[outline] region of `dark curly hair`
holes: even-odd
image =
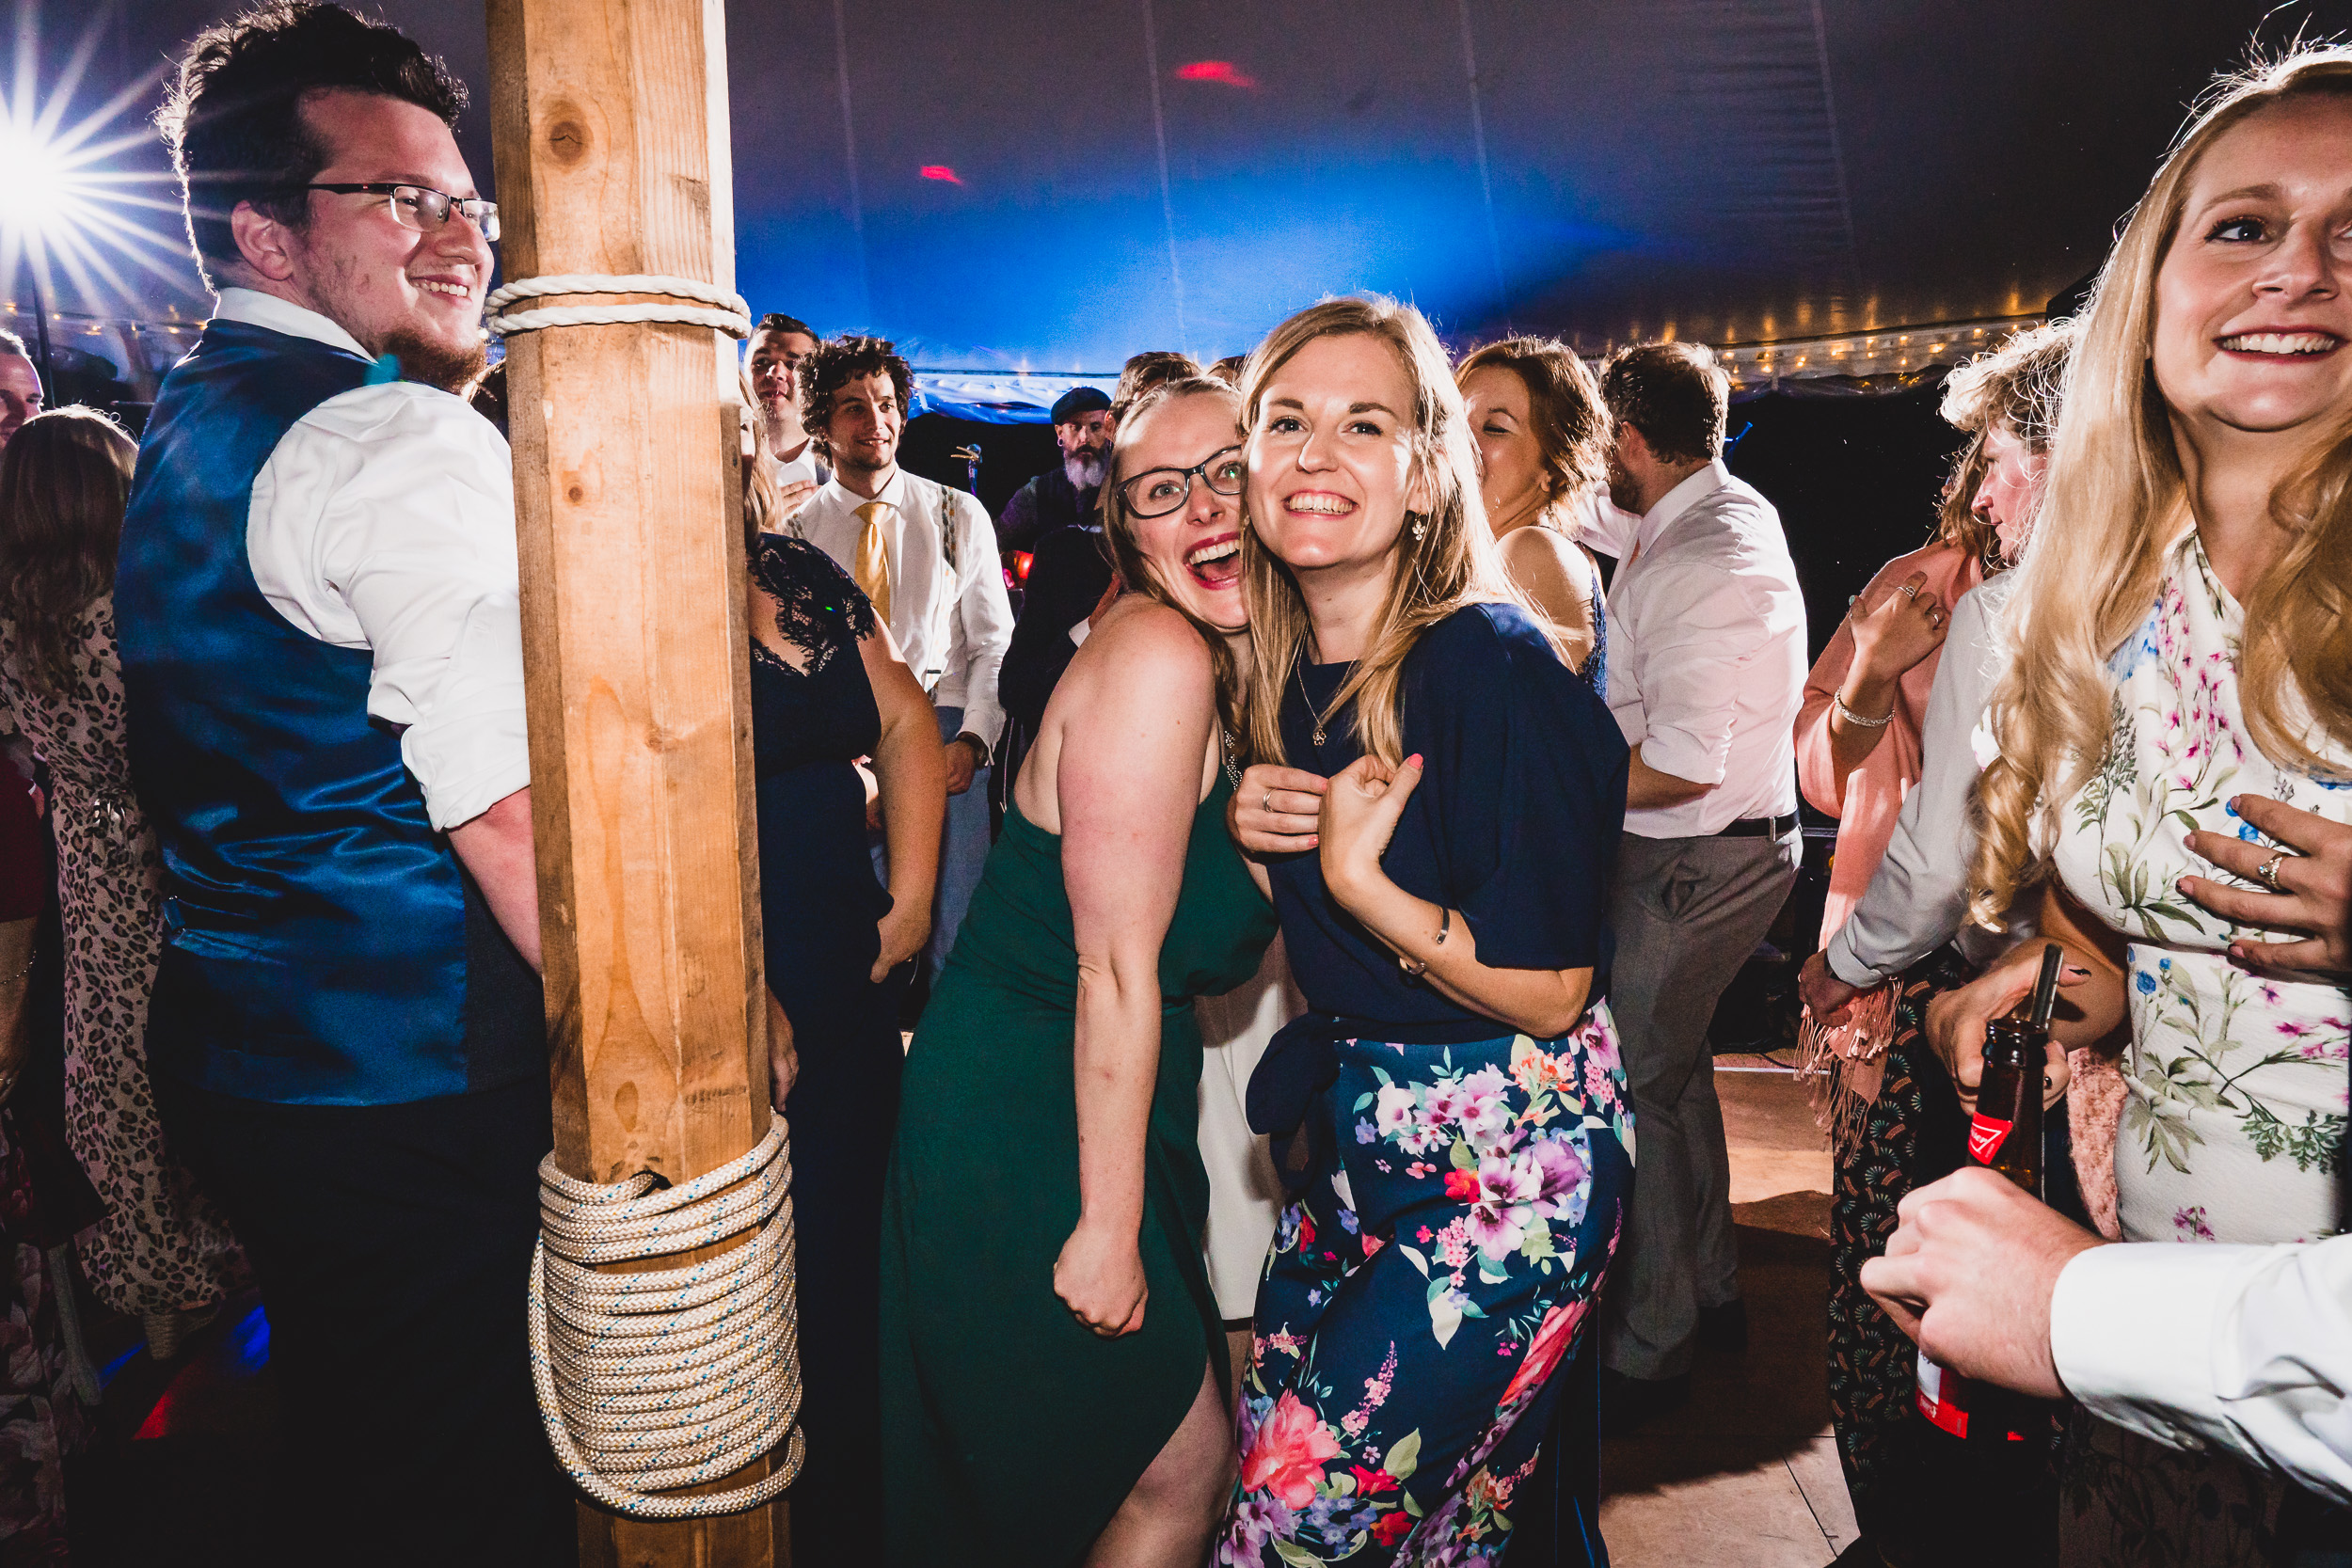
[[[1636,427],[1660,461],[1674,464],[1709,461],[1720,455],[1728,406],[1729,378],[1707,345],[1677,341],[1642,344],[1622,349],[1610,359],[1600,378],[1601,394],[1614,420]]]
[[[342,90],[376,94],[417,104],[453,125],[467,101],[466,87],[398,29],[334,5],[300,0],[271,0],[200,34],[189,44],[155,120],[180,177],[191,243],[206,270],[241,260],[229,218],[241,202],[299,231],[308,221],[308,193],[300,189],[325,166],[330,151],[304,120],[302,107],[320,93]]]
[[[861,335],[845,335],[820,344],[802,364],[803,428],[830,462],[831,451],[826,434],[834,396],[850,379],[882,373],[888,373],[897,390],[902,413],[909,413],[915,388],[913,369],[889,340]]]
[[[1528,390],[1532,431],[1547,468],[1549,499],[1555,503],[1606,481],[1606,458],[1610,428],[1598,384],[1582,359],[1559,340],[1520,335],[1486,344],[1469,354],[1456,370],[1457,386],[1478,370],[1495,368],[1515,372]]]

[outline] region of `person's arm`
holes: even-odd
[[[540,961],[510,456],[505,441],[464,403],[413,385],[373,387],[321,404],[280,442],[256,488],[247,549],[265,595],[320,638],[373,653],[367,713],[401,732],[402,756],[423,796],[430,825],[445,832],[510,941],[536,968]]]
[[[1047,722],[1060,726],[1054,788],[1061,832],[1061,860],[1077,958],[1074,1053],[1081,1217],[1055,1263],[1056,1292],[1087,1327],[1107,1338],[1140,1328],[1148,1293],[1139,1249],[1147,1132],[1160,1051],[1159,953],[1177,907],[1204,755],[1216,722],[1213,673],[1207,649],[1186,623],[1153,604],[1106,623],[1074,663]]]
[[[1700,782],[1653,767],[1644,757],[1644,743],[1632,747],[1629,768],[1627,805],[1629,810],[1670,807],[1699,799],[1720,785],[1721,774],[1709,782]]]
[[[2352,1507],[2352,1235],[2314,1243],[2267,1246],[2105,1245],[2074,1251],[2064,1260],[2043,1307],[2057,1381],[2097,1417],[2176,1448],[2219,1447]]]
[[[882,948],[869,978],[878,984],[891,970],[919,950],[930,933],[946,795],[947,764],[930,702],[898,652],[887,627],[877,624],[873,632],[858,641],[882,725],[873,756],[873,769],[880,786],[893,906],[881,922]]]
[[[1959,931],[1966,912],[1966,863],[1974,841],[1967,816],[1968,795],[1979,769],[1972,739],[2000,670],[1994,615],[2010,590],[1998,579],[1962,596],[1953,612],[1944,657],[1937,670],[1921,726],[1921,776],[1907,794],[1888,847],[1862,897],[1819,956],[1823,972],[1846,987],[1860,990],[1898,974]]]
[[[996,550],[993,525],[976,499],[958,492],[949,492],[947,526],[961,530],[959,594],[953,617],[958,627],[956,657],[935,700],[943,706],[962,706],[961,735],[973,737],[957,748],[969,755],[972,768],[965,772],[960,758],[950,755],[950,793],[961,793],[957,782],[968,789],[972,772],[988,764],[1003,734],[1004,719],[999,691],[1000,670],[1013,632],[1013,617]]]
[[[1847,778],[1880,747],[1898,710],[1901,677],[1942,646],[1949,626],[1947,609],[1927,586],[1929,573],[1916,569],[1890,588],[1876,580],[1857,600],[1833,639],[1832,650],[1843,643],[1846,666],[1823,690],[1821,736],[1827,746],[1827,777],[1817,780],[1817,786],[1833,792],[1841,803]],[[1806,688],[1807,712],[1812,712],[1816,687],[1810,678]],[[1824,675],[1831,650],[1826,650],[1815,677]],[[1816,798],[1817,808],[1831,810]]]
[[[1772,636],[1764,610],[1736,571],[1704,556],[1666,557],[1642,565],[1642,631],[1622,650],[1641,696],[1641,734],[1627,736],[1634,747],[1626,804],[1629,811],[1667,807],[1693,800],[1720,786],[1725,777],[1738,708],[1739,681]]]
[[[542,967],[531,793],[528,786],[498,800],[481,814],[448,830],[451,847],[479,887],[499,927],[535,971]]]
[[[1422,765],[1417,754],[1394,770],[1366,754],[1332,779],[1322,806],[1320,834],[1324,882],[1335,900],[1402,959],[1419,966],[1421,981],[1463,1006],[1537,1038],[1553,1038],[1575,1026],[1589,997],[1594,970],[1588,967],[1557,971],[1490,967],[1478,961],[1475,936],[1463,913],[1411,895],[1391,880],[1380,862],[1405,804],[1422,780]]]
[[[1971,1167],[1906,1196],[1883,1257],[1864,1261],[1860,1282],[1897,1323],[1937,1361],[1961,1373],[2045,1400],[2071,1395],[2102,1418],[2176,1448],[2221,1447],[2344,1504],[2352,1504],[2352,1236],[2275,1246],[2104,1243],[1991,1171]]]

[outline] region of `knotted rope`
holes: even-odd
[[[656,1192],[657,1177],[644,1172],[617,1184],[598,1185],[567,1178],[549,1156],[541,1163],[543,1226],[531,1274],[531,1349],[541,1418],[555,1454],[581,1492],[631,1518],[673,1519],[739,1513],[766,1503],[792,1483],[803,1459],[803,1438],[795,1424],[801,1398],[788,1138],[780,1115],[758,1145],[736,1161],[681,1185]],[[690,1497],[646,1495],[717,1481],[769,1452],[789,1434],[785,1460],[767,1478],[726,1493]],[[593,1266],[708,1247],[757,1227],[753,1238],[723,1253],[683,1267],[646,1273],[601,1274]]]
[[[739,294],[698,280],[665,275],[612,275],[569,274],[512,280],[490,294],[485,302],[486,329],[502,337],[557,326],[648,323],[690,325],[712,328],[744,340],[754,331],[747,302]],[[525,299],[550,295],[652,293],[702,302],[704,307],[672,302],[649,302],[559,307],[507,312],[506,307]]]

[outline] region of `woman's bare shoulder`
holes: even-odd
[[[1146,594],[1123,594],[1102,618],[1072,661],[1071,673],[1116,673],[1121,686],[1134,679],[1186,681],[1206,678],[1213,668],[1209,650],[1200,632],[1182,613]]]

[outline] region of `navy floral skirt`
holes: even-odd
[[[1605,1005],[1597,1005],[1573,1033],[1542,1043],[1522,1036],[1440,1046],[1349,1039],[1338,1045],[1338,1078],[1309,1114],[1311,1159],[1304,1187],[1284,1211],[1257,1300],[1253,1356],[1235,1410],[1242,1469],[1215,1558],[1221,1565],[1448,1564],[1485,1568],[1500,1562],[1510,1537],[1512,1494],[1533,1470],[1559,1383],[1602,1284],[1630,1186],[1634,1132],[1615,1033]]]

